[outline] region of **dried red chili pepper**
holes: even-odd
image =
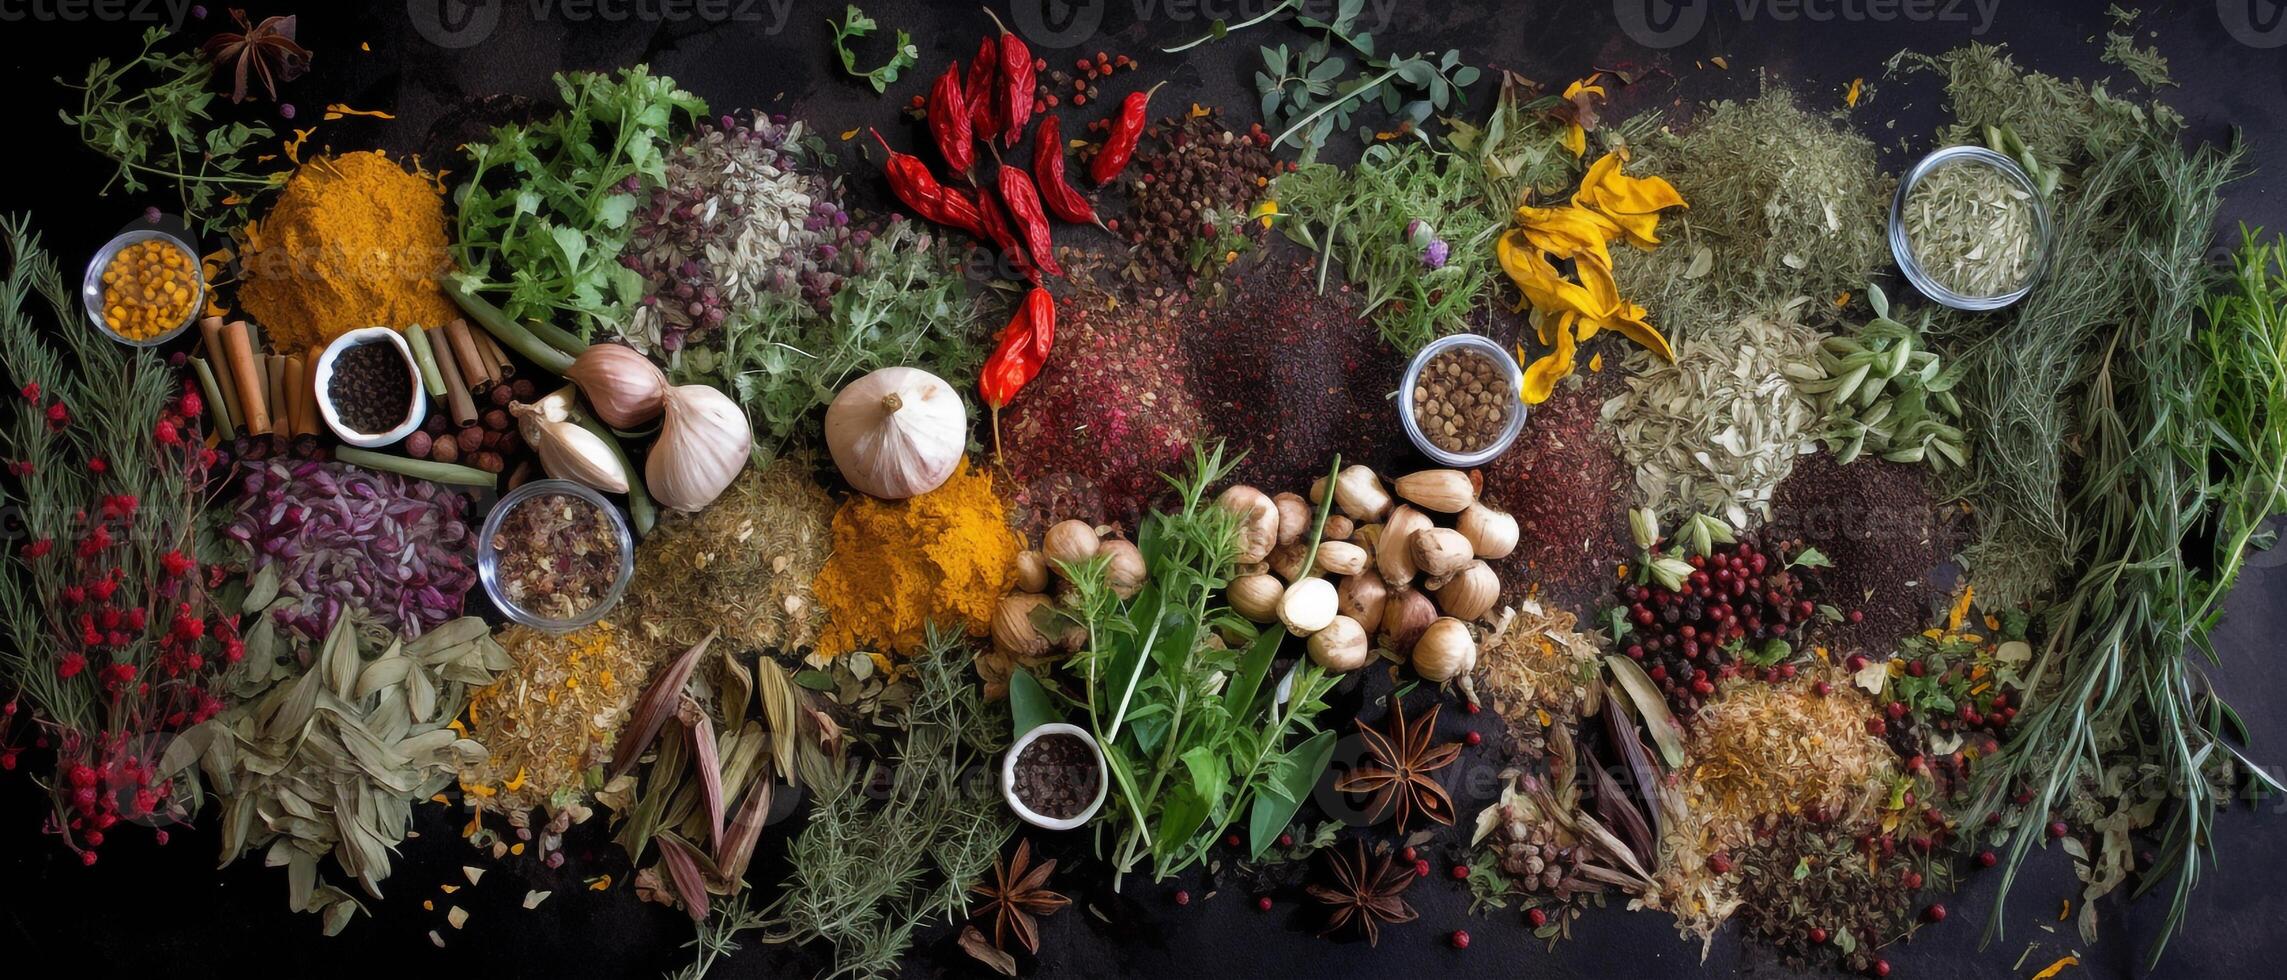
[[[1048,211],[1064,221],[1104,227],[1090,201],[1067,181],[1059,117],[1050,115],[1043,117],[1035,133],[1032,174],[1041,199]]]
[[[1149,98],[1165,81],[1145,90],[1127,95],[1104,146],[1090,162],[1089,173],[1092,182],[1100,186],[1114,180],[1126,166],[1136,151],[1146,124]]]
[[[1002,126],[999,109],[1000,101],[994,96],[994,85],[998,75],[998,46],[992,37],[980,39],[979,49],[969,68],[965,89],[965,101],[969,108],[973,136],[990,144],[999,134]]]
[[[922,160],[915,156],[894,151],[878,131],[869,129],[888,155],[886,170],[889,183],[894,195],[921,218],[967,232],[980,238],[986,238],[986,225],[976,204],[956,189],[940,184]]]
[[[974,164],[973,124],[963,88],[961,65],[955,60],[936,80],[932,87],[927,107],[928,126],[936,146],[952,171],[963,174],[969,173]]]
[[[991,241],[1010,262],[1017,274],[1037,285],[1041,281],[1040,270],[1027,257],[1023,244],[1011,227],[1009,216],[991,188],[980,188],[976,202],[983,238]]]
[[[1009,322],[1000,333],[994,350],[980,372],[980,393],[992,414],[996,455],[1000,444],[998,414],[1043,368],[1053,345],[1055,310],[1053,296],[1044,288],[1035,285],[1023,299]]]
[[[1036,266],[1048,275],[1061,277],[1063,272],[1054,257],[1052,233],[1037,190],[1030,176],[1020,169],[1003,165],[999,169],[996,178],[1002,202],[1006,207]]]
[[[998,72],[996,94],[999,104],[996,108],[1003,122],[1001,133],[1005,148],[1012,148],[1017,145],[1031,116],[1036,82],[1034,58],[1022,38],[1009,31],[988,7],[987,12],[999,29]]]

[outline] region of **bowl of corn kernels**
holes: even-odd
[[[205,302],[205,284],[199,258],[182,239],[161,230],[143,229],[122,233],[99,250],[89,263],[82,283],[82,301],[91,323],[118,342],[147,348],[169,341],[191,325]]]

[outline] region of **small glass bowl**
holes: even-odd
[[[200,257],[195,249],[180,237],[165,231],[145,228],[124,232],[114,237],[95,253],[85,270],[80,291],[85,312],[91,324],[109,338],[124,345],[147,348],[161,345],[177,337],[194,323],[205,308],[207,286]],[[117,333],[105,322],[102,273],[126,247],[146,241],[160,239],[181,250],[188,260],[194,286],[190,306],[182,322],[153,337],[141,340],[130,339]]]
[[[626,518],[606,498],[592,489],[565,479],[546,479],[529,482],[498,499],[481,528],[477,553],[479,577],[490,600],[509,620],[550,633],[567,633],[595,623],[610,611],[622,597],[633,575],[635,542]],[[577,497],[594,505],[609,520],[620,548],[619,570],[612,585],[593,606],[575,618],[559,619],[545,617],[524,609],[506,597],[499,575],[500,555],[492,542],[508,514],[534,498],[553,493]]]
[[[1480,466],[1500,456],[1510,448],[1523,430],[1529,409],[1515,394],[1522,389],[1523,373],[1514,358],[1497,343],[1485,336],[1474,334],[1455,334],[1438,339],[1421,348],[1410,361],[1403,375],[1397,399],[1400,418],[1407,436],[1422,454],[1443,466],[1462,468]],[[1505,426],[1496,439],[1483,448],[1468,454],[1455,453],[1437,446],[1427,436],[1415,414],[1413,393],[1426,366],[1439,355],[1454,350],[1466,350],[1492,360],[1500,372],[1508,378],[1510,414]]]
[[[2028,294],[2044,274],[2053,251],[2053,221],[2037,185],[2017,163],[2002,154],[1981,146],[1957,145],[1936,150],[1919,161],[1901,179],[1890,210],[1888,237],[1893,255],[1906,279],[1925,296],[1945,306],[1966,311],[1988,311],[2006,307]],[[2027,193],[2036,225],[2033,262],[2024,280],[2008,291],[1992,295],[1978,296],[1959,293],[1939,283],[1923,268],[1914,252],[1904,220],[1908,200],[1921,181],[1939,169],[1946,166],[1989,166]]]

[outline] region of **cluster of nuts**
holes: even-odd
[[[1497,852],[1501,869],[1517,886],[1528,892],[1548,893],[1557,891],[1571,868],[1575,854],[1574,849],[1560,843],[1557,832],[1538,812],[1538,808],[1514,799],[1499,804],[1499,819],[1486,844]]]
[[[1098,529],[1081,520],[1065,520],[1047,529],[1040,549],[1019,552],[1013,573],[1017,590],[1001,599],[992,618],[991,633],[997,649],[1020,663],[1032,664],[1051,652],[1074,652],[1086,643],[1086,631],[1070,617],[1055,613],[1051,592],[1052,576],[1064,577],[1066,567],[1078,567],[1104,555],[1105,586],[1122,599],[1132,598],[1147,580],[1148,570],[1140,550],[1130,540],[1104,537]]]
[[[1474,669],[1478,644],[1469,624],[1491,613],[1502,589],[1498,576],[1485,561],[1509,555],[1519,541],[1517,521],[1478,502],[1475,480],[1457,469],[1432,469],[1397,478],[1389,489],[1370,468],[1354,465],[1314,484],[1307,499],[1289,492],[1270,497],[1242,484],[1224,491],[1217,503],[1240,518],[1242,572],[1229,586],[1226,597],[1234,611],[1257,623],[1281,622],[1293,635],[1308,637],[1311,658],[1329,671],[1349,671],[1366,665],[1377,643],[1397,658],[1409,658],[1419,676],[1441,684]],[[1311,523],[1329,493],[1333,502],[1313,561],[1308,568]],[[1450,515],[1450,526],[1440,526],[1430,515]]]

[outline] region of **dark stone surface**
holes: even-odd
[[[252,860],[215,872],[212,828],[178,829],[165,849],[138,833],[121,833],[91,870],[38,834],[38,791],[19,773],[0,780],[0,939],[18,963],[69,975],[221,976],[289,970],[364,975],[413,970],[429,976],[652,976],[684,961],[688,926],[675,912],[580,887],[581,875],[625,868],[600,856],[522,883],[506,869],[448,898],[437,891],[473,859],[443,808],[424,808],[384,899],[337,940],[321,939],[315,919],[286,913],[284,877]],[[866,124],[906,129],[897,106],[926,82],[910,76],[882,100],[833,66],[824,23],[841,5],[810,0],[452,2],[383,0],[370,4],[305,4],[301,35],[318,53],[315,73],[288,91],[309,126],[327,101],[395,111],[397,120],[325,123],[314,142],[435,152],[473,134],[466,121],[513,109],[513,98],[467,110],[476,96],[550,97],[549,72],[647,61],[724,108],[759,104],[800,115],[829,137]],[[1874,80],[1897,49],[1941,50],[1974,39],[2008,42],[2024,62],[2067,77],[2108,74],[2096,56],[2106,23],[2098,2],[1883,3],[1878,0],[1701,0],[1681,5],[1684,42],[1663,54],[1625,31],[1629,3],[1671,13],[1668,0],[1509,3],[1373,1],[1366,18],[1386,48],[1460,47],[1469,60],[1556,81],[1622,62],[1669,69],[1621,95],[1622,108],[1753,93],[1760,73],[1831,105],[1855,75]],[[1388,950],[1318,941],[1293,889],[1266,915],[1236,888],[1208,899],[1195,875],[1181,883],[1202,898],[1177,910],[1166,887],[1132,882],[1108,924],[1077,909],[1048,921],[1036,975],[1508,976],[1657,975],[1785,971],[1767,953],[1722,936],[1704,962],[1660,914],[1593,913],[1552,953],[1535,944],[1514,913],[1466,918],[1466,890],[1441,876],[1459,847],[1449,839],[1430,849],[1441,875],[1412,891],[1422,921],[1385,932]],[[87,9],[64,0],[0,0],[7,93],[0,110],[17,161],[0,209],[30,209],[68,267],[151,200],[96,195],[104,173],[57,122],[55,75],[79,76],[90,56],[130,51],[138,26],[37,15]],[[2226,220],[2278,226],[2287,221],[2277,196],[2287,157],[2287,53],[2254,44],[2287,36],[2274,0],[2179,0],[2150,6],[2138,34],[2154,31],[2184,87],[2173,94],[2201,138],[2223,140],[2235,126],[2253,143],[2255,176],[2235,187]],[[2206,872],[2163,976],[2249,976],[2276,970],[2287,906],[2275,884],[2287,861],[2275,806],[2219,820],[2219,864]],[[1157,105],[1222,104],[1251,119],[1253,47],[1284,29],[1164,57],[1153,48],[1203,32],[1215,13],[1240,20],[1269,0],[1090,0],[1069,7],[1084,39],[1059,49],[1056,30],[1030,28],[1051,62],[1100,49],[1145,57],[1147,77],[1171,79]],[[1955,918],[1887,954],[1901,976],[2023,976],[2081,944],[2055,910],[2077,891],[2065,862],[2045,854],[2018,883],[2001,938],[1979,951],[1979,921],[1993,903],[1995,875],[1978,876],[1950,902]],[[2259,759],[2287,743],[2287,686],[2265,661],[2287,619],[2287,577],[2265,560],[2247,573],[2219,633],[2219,680],[2253,727]],[[970,52],[987,23],[970,3],[869,3],[882,22],[914,31],[925,72]],[[2165,909],[2159,900],[2105,907],[2103,943],[2081,951],[2091,974],[2129,975]],[[1928,82],[1881,85],[1853,117],[1894,149],[1930,129],[1935,96]],[[822,968],[821,950],[764,949],[751,948],[718,967],[719,976],[809,976]],[[934,933],[907,962],[910,976],[984,976]],[[1473,813],[1492,791],[1491,761],[1455,783],[1462,813]],[[557,892],[537,912],[518,908],[526,886]],[[439,31],[439,9],[467,15],[471,33]],[[464,931],[444,926],[444,909],[456,903],[474,914]],[[1444,941],[1452,928],[1470,929],[1474,946],[1456,953]],[[765,897],[781,866],[757,866]],[[629,11],[682,11],[687,17],[624,16]],[[220,2],[194,35],[218,28]],[[449,935],[448,949],[430,946],[430,929]],[[1085,840],[1055,848],[1077,858]],[[1729,70],[1698,64],[1720,54]]]

